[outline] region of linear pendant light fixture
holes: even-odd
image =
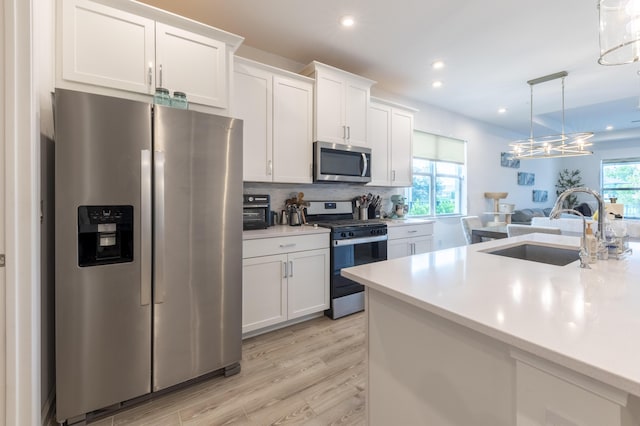
[[[534,159],[564,157],[588,155],[594,154],[593,152],[585,149],[593,144],[587,141],[594,135],[592,132],[583,132],[566,134],[564,128],[564,117],[565,113],[564,98],[564,79],[568,74],[565,70],[557,73],[552,74],[527,81],[530,86],[531,95],[530,106],[530,136],[528,139],[518,140],[509,144],[511,148],[510,152],[515,159]],[[551,135],[539,137],[534,137],[533,132],[533,86],[537,84],[561,78],[562,84],[562,133],[558,135]]]
[[[640,0],[598,0],[599,18],[599,28],[600,56],[597,62],[603,65],[619,65],[632,63],[640,60]]]

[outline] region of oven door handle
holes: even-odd
[[[357,238],[341,240],[334,240],[333,245],[337,247],[340,246],[344,246],[360,244],[368,243],[373,242],[385,241],[388,239],[387,235],[379,235],[381,236],[367,237]]]

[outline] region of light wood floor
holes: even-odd
[[[91,426],[122,425],[262,425],[299,424],[318,426],[331,425],[365,425],[365,379],[364,314],[360,313],[334,321],[325,317],[319,318],[243,341],[242,373],[228,378],[217,377],[159,397],[95,422]]]

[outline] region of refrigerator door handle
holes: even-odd
[[[141,278],[140,299],[141,306],[145,306],[151,304],[151,290],[152,280],[151,273],[152,261],[151,208],[151,150],[141,150],[141,162],[140,166],[141,180],[140,224],[141,224],[140,236],[141,234],[140,255]]]
[[[154,170],[155,174],[154,178],[155,200],[155,231],[154,235],[155,247],[155,281],[154,304],[160,304],[164,302],[166,290],[164,276],[165,254],[165,240],[164,236],[165,228],[164,205],[164,182],[165,160],[165,152],[161,151],[154,151]]]

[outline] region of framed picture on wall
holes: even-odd
[[[518,185],[522,185],[533,186],[535,183],[535,173],[519,172],[517,174],[517,181]]]
[[[502,152],[501,155],[501,167],[519,168],[520,166],[520,160],[518,159],[513,158],[513,154],[506,152]]]
[[[548,191],[544,190],[533,190],[532,193],[532,201],[535,202],[547,202],[548,200]]]

